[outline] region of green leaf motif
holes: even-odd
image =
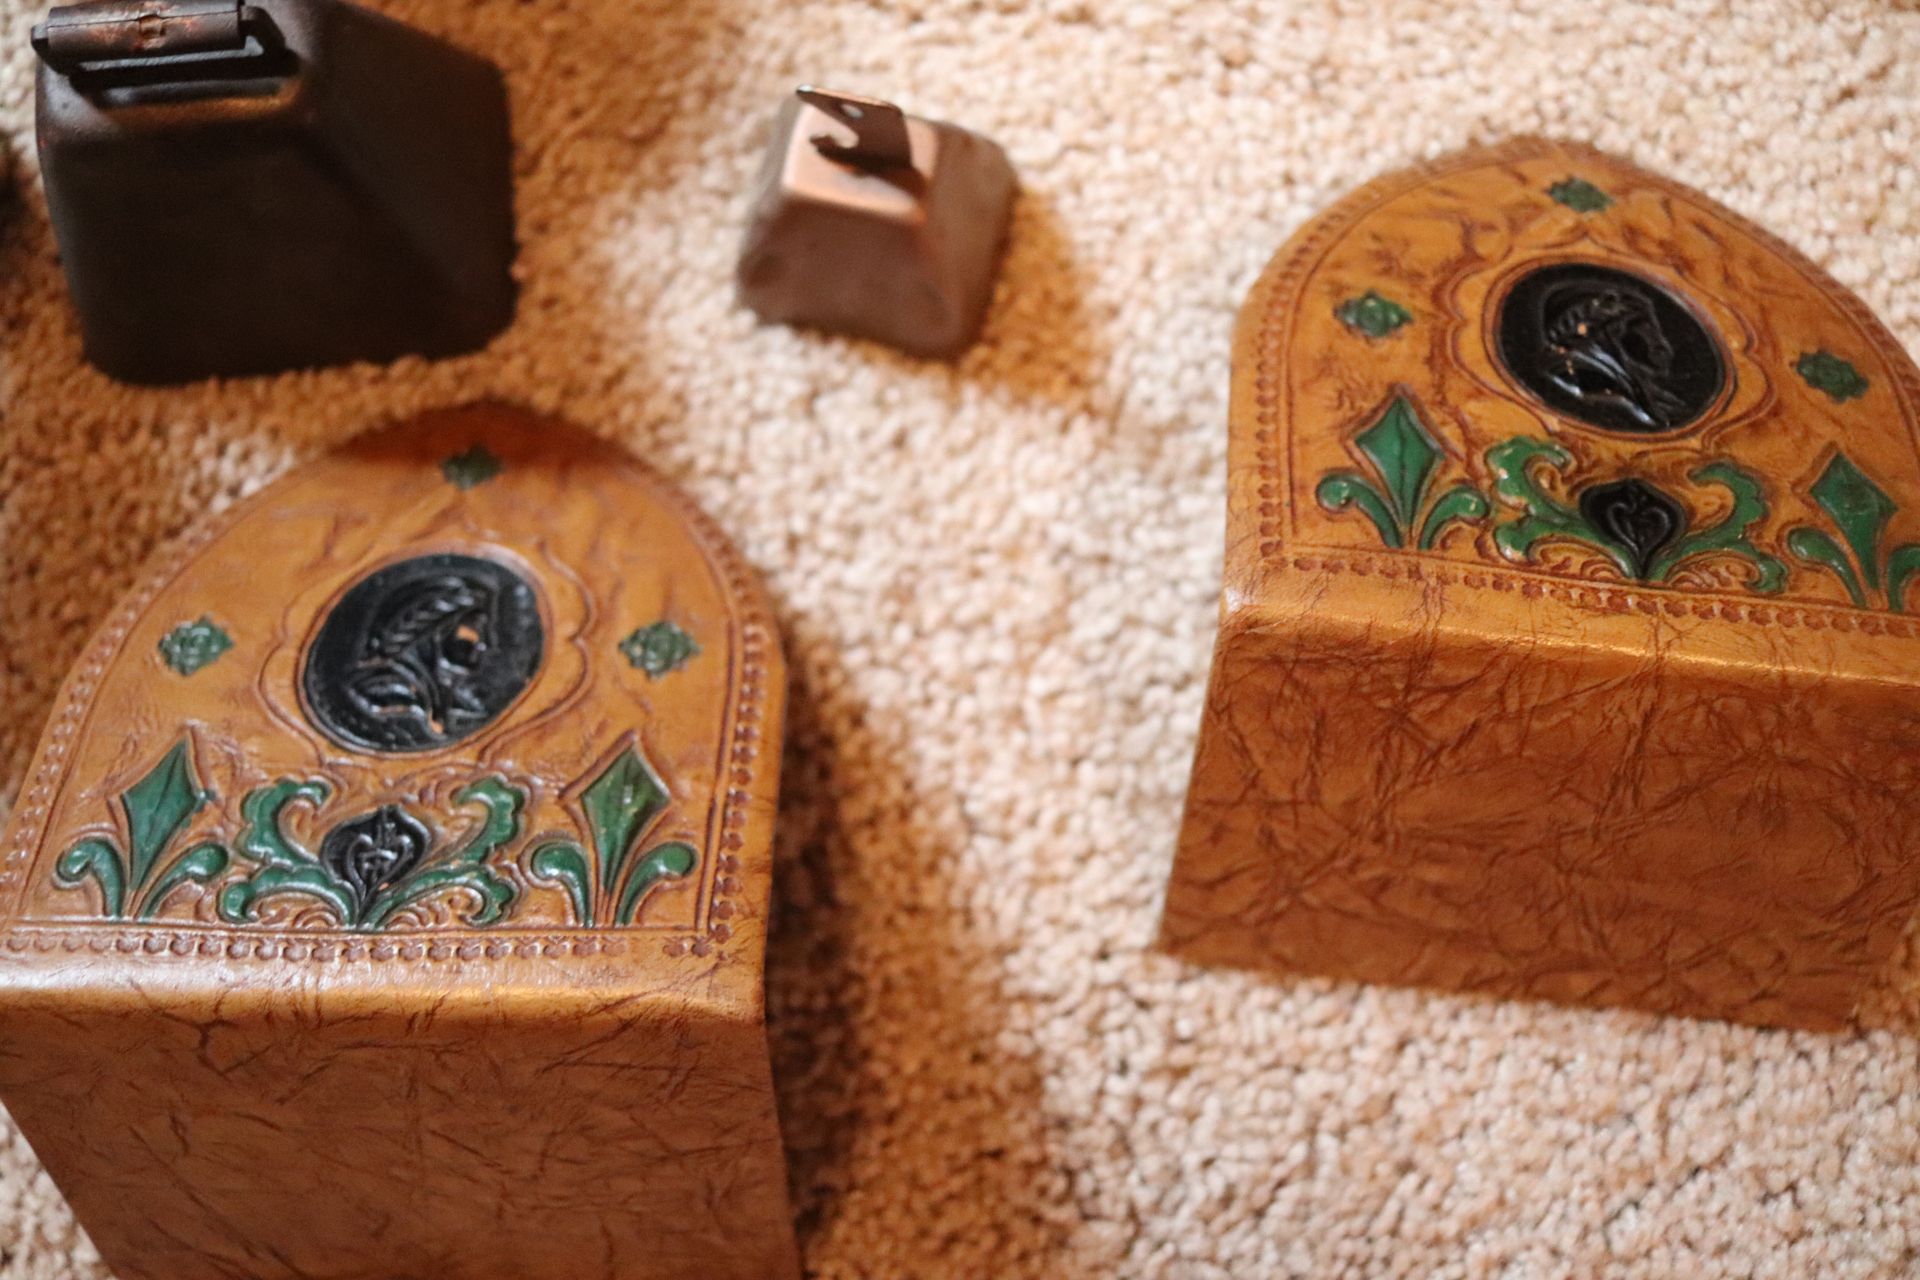
[[[647,764],[629,744],[582,794],[582,807],[601,868],[601,889],[611,895],[637,836],[667,804],[665,787]]]
[[[100,888],[103,914],[111,918],[123,918],[125,914],[126,896],[125,874],[119,852],[111,842],[98,838],[88,838],[77,842],[65,851],[56,862],[54,872],[55,883],[64,888],[77,888],[88,878],[95,880]]]
[[[1485,456],[1494,476],[1493,493],[1497,501],[1519,508],[1523,514],[1495,526],[1494,543],[1504,557],[1523,564],[1531,558],[1534,547],[1543,541],[1558,538],[1581,542],[1599,549],[1612,560],[1623,576],[1633,576],[1629,558],[1596,530],[1576,510],[1558,501],[1540,486],[1533,473],[1536,462],[1561,472],[1572,466],[1572,456],[1558,443],[1517,437],[1491,447]]]
[[[159,642],[158,649],[166,665],[181,676],[191,676],[211,663],[233,646],[230,636],[206,615],[195,621],[176,625]]]
[[[301,781],[282,779],[249,793],[242,801],[242,815],[245,826],[239,844],[240,855],[269,866],[285,869],[300,868],[310,859],[304,852],[289,841],[282,831],[281,814],[289,804],[299,801],[318,809],[332,793],[327,784],[317,780]]]
[[[445,895],[465,905],[461,923],[482,928],[504,919],[517,895],[512,883],[491,866],[492,855],[519,835],[526,793],[497,778],[484,778],[463,788],[452,797],[456,806],[477,806],[485,810],[480,829],[455,851],[428,851],[420,861],[367,894],[318,856],[295,843],[284,831],[284,811],[296,801],[320,808],[329,797],[329,787],[319,780],[282,779],[251,792],[241,804],[246,826],[238,849],[255,867],[247,877],[226,887],[218,900],[221,918],[236,924],[257,922],[262,905],[282,895],[304,896],[319,904],[344,927],[371,931],[389,927],[400,912],[429,899]]]
[[[1889,555],[1887,577],[1887,597],[1889,608],[1894,612],[1903,612],[1906,588],[1915,572],[1920,570],[1920,544],[1907,543],[1897,548]]]
[[[441,465],[442,474],[446,480],[460,490],[469,490],[492,479],[500,473],[503,467],[501,460],[483,445],[476,443],[464,451],[446,458]]]
[[[671,621],[661,620],[650,625],[636,629],[620,642],[619,649],[631,665],[646,674],[649,679],[656,679],[679,669],[700,653],[699,647],[686,631]]]
[[[579,805],[591,850],[591,867],[588,852],[572,840],[549,841],[534,851],[527,865],[532,880],[565,889],[576,923],[588,927],[603,923],[630,925],[653,887],[691,874],[698,862],[697,849],[683,841],[668,841],[653,848],[635,862],[633,855],[671,800],[666,787],[629,737],[599,775],[580,794]]]
[[[1586,180],[1572,176],[1549,186],[1547,193],[1553,200],[1578,213],[1589,214],[1603,211],[1611,206],[1613,201],[1609,195]]]
[[[1858,575],[1839,544],[1824,531],[1808,528],[1797,528],[1790,532],[1785,540],[1788,551],[1804,563],[1829,570],[1839,578],[1856,608],[1868,608],[1868,601]]]
[[[1495,478],[1494,497],[1521,512],[1494,527],[1495,548],[1509,560],[1525,564],[1543,541],[1564,540],[1587,546],[1605,555],[1624,579],[1664,583],[1685,563],[1706,556],[1729,555],[1744,561],[1752,572],[1746,588],[1766,595],[1784,588],[1787,566],[1751,542],[1748,532],[1765,517],[1768,510],[1760,484],[1751,476],[1726,460],[1706,464],[1689,475],[1698,484],[1718,484],[1733,493],[1733,507],[1721,521],[1705,529],[1687,529],[1642,567],[1633,549],[1594,525],[1580,510],[1556,499],[1542,487],[1537,472],[1539,466],[1563,472],[1572,466],[1572,456],[1559,444],[1519,436],[1489,448],[1486,458]]]
[[[1754,570],[1753,578],[1745,585],[1755,593],[1772,594],[1785,587],[1787,566],[1777,558],[1761,550],[1749,539],[1750,530],[1767,516],[1768,507],[1758,480],[1726,460],[1714,461],[1690,473],[1690,479],[1700,484],[1716,484],[1727,489],[1735,498],[1731,511],[1722,521],[1706,529],[1690,532],[1654,561],[1647,576],[1650,581],[1663,582],[1686,561],[1705,555],[1732,554],[1748,562]]]
[[[1788,551],[1803,562],[1831,572],[1840,580],[1855,608],[1873,607],[1876,602],[1893,612],[1904,612],[1906,588],[1920,564],[1920,544],[1906,543],[1888,550],[1883,548],[1887,526],[1900,507],[1843,452],[1836,449],[1808,492],[1840,537],[1839,542],[1827,531],[1804,526],[1790,531],[1786,540]]]
[[[586,858],[578,845],[562,841],[544,844],[534,852],[529,863],[530,874],[536,882],[561,885],[567,892],[575,920],[581,925],[590,927],[595,924],[593,882]]]
[[[227,922],[234,924],[258,923],[258,904],[278,896],[292,894],[311,897],[329,909],[342,924],[353,922],[356,916],[355,901],[350,891],[332,874],[316,865],[291,868],[269,868],[258,871],[249,878],[226,886],[218,900],[219,915]]]
[[[1836,451],[1808,492],[1832,520],[1851,550],[1869,589],[1877,590],[1879,583],[1878,549],[1887,524],[1897,508],[1888,495],[1859,469],[1844,453]]]
[[[1860,397],[1869,389],[1869,381],[1850,362],[1822,349],[1801,356],[1794,366],[1796,371],[1809,386],[1824,393],[1836,404]]]
[[[1475,522],[1482,520],[1489,514],[1490,506],[1486,497],[1468,484],[1462,483],[1449,488],[1433,503],[1423,524],[1417,546],[1423,551],[1432,549],[1448,524],[1454,521]]]
[[[1316,498],[1323,507],[1332,513],[1356,506],[1373,524],[1383,544],[1389,548],[1398,549],[1404,545],[1405,539],[1396,517],[1372,482],[1357,473],[1341,471],[1324,476],[1316,489]]]
[[[1365,457],[1373,464],[1383,481],[1398,524],[1404,529],[1410,526],[1441,453],[1438,445],[1429,435],[1406,399],[1400,396],[1392,402],[1378,422],[1356,437],[1355,443]]]
[[[111,840],[93,836],[77,842],[62,854],[53,867],[55,884],[71,890],[91,879],[100,890],[103,914],[110,918],[153,919],[173,892],[188,882],[209,883],[226,869],[229,855],[219,843],[203,842],[169,861],[166,855],[207,799],[195,771],[190,738],[183,737],[151,768],[118,798],[126,834],[126,854]]]
[[[1418,528],[1417,547],[1430,551],[1451,522],[1482,520],[1490,509],[1485,497],[1469,484],[1458,484],[1445,491],[1427,509],[1427,495],[1444,453],[1407,396],[1394,397],[1377,421],[1354,437],[1354,446],[1371,467],[1377,480],[1353,471],[1335,471],[1323,477],[1316,489],[1316,499],[1331,513],[1355,507],[1371,521],[1385,546],[1395,549],[1406,547]]]
[[[1412,321],[1413,316],[1404,306],[1370,289],[1365,294],[1344,301],[1335,310],[1335,317],[1349,328],[1373,340],[1384,338]]]
[[[225,871],[229,863],[228,851],[218,843],[206,842],[195,846],[172,863],[165,873],[156,880],[139,910],[138,918],[144,921],[153,919],[172,892],[182,885],[191,882],[207,885]]]
[[[344,923],[356,915],[353,891],[285,835],[281,821],[285,809],[297,801],[319,809],[331,793],[324,781],[282,779],[250,792],[242,801],[243,832],[238,843],[238,854],[259,866],[247,879],[226,886],[218,899],[219,916],[233,924],[256,922],[258,903],[288,892],[314,898]]]
[[[664,881],[683,878],[693,870],[698,854],[687,842],[670,842],[651,852],[637,866],[622,895],[616,917],[616,924],[630,925],[642,901],[654,886]]]
[[[204,802],[186,739],[182,739],[145,775],[120,798],[126,819],[131,853],[130,878],[136,885],[144,883],[157,857]]]

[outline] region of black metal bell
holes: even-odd
[[[36,30],[38,145],[51,214],[90,360],[107,373],[132,382],[167,383],[418,354],[443,357],[479,348],[511,321],[514,308],[511,143],[505,85],[493,64],[390,19],[337,0],[109,0],[55,8]]]

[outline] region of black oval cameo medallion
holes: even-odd
[[[1630,434],[1654,434],[1680,429],[1697,420],[1714,402],[1725,383],[1726,366],[1716,341],[1690,309],[1664,288],[1625,271],[1589,263],[1558,263],[1531,271],[1514,285],[1502,303],[1496,329],[1500,358],[1513,378],[1552,408],[1595,427]]]
[[[349,589],[328,615],[308,651],[302,681],[308,715],[323,732],[342,745],[381,752],[413,752],[448,746],[480,730],[507,708],[529,684],[543,657],[543,629],[533,588],[516,573],[496,562],[459,554],[433,554],[389,565],[372,573]]]

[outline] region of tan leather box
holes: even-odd
[[[1695,192],[1584,148],[1522,140],[1377,180],[1306,227],[1278,256],[1248,299],[1236,337],[1223,620],[1162,935],[1170,950],[1200,961],[1796,1026],[1842,1027],[1908,925],[1920,886],[1920,628],[1907,612],[1920,606],[1920,474],[1915,366],[1861,304],[1790,248]]]
[[[442,412],[369,436],[275,484],[191,536],[148,575],[85,652],[61,694],[0,853],[0,1094],[116,1274],[126,1280],[625,1277],[760,1280],[797,1274],[763,1024],[762,965],[783,696],[783,660],[757,585],[713,525],[648,470],[579,429],[502,408]]]

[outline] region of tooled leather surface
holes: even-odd
[[[796,1274],[763,1032],[758,1025],[611,999],[586,1010],[557,999],[533,1010],[504,999],[463,1010],[400,1004],[347,1015],[314,987],[280,993],[270,1008],[236,999],[192,1020],[160,1011],[79,1011],[55,998],[8,1012],[0,1072],[8,1107],[120,1280],[366,1279],[400,1276],[747,1279]]]
[[[1319,506],[1313,488],[1327,469],[1357,465],[1348,439],[1393,387],[1412,393],[1443,448],[1447,478],[1471,477],[1487,442],[1518,433],[1564,442],[1590,476],[1634,468],[1678,475],[1712,457],[1738,458],[1773,485],[1765,546],[1806,515],[1805,490],[1820,459],[1837,445],[1864,459],[1897,503],[1889,541],[1917,528],[1911,364],[1856,302],[1776,243],[1696,197],[1591,152],[1526,142],[1381,181],[1308,227],[1270,269],[1243,313],[1236,361],[1226,606],[1163,931],[1166,946],[1197,960],[1824,1029],[1843,1026],[1913,915],[1916,772],[1912,626],[1884,609],[1853,609],[1835,577],[1800,571],[1780,596],[1758,597],[1736,576],[1633,584],[1579,545],[1556,543],[1540,563],[1512,564],[1492,545],[1488,526],[1458,528],[1425,553],[1387,551],[1365,519]],[[1523,249],[1543,210],[1511,207],[1573,172],[1620,196],[1609,254],[1639,254],[1662,279],[1697,280],[1736,363],[1726,408],[1699,429],[1645,446],[1580,430],[1530,401],[1492,366],[1481,309],[1510,255],[1595,252],[1574,214],[1545,211],[1559,229]],[[1815,394],[1790,369],[1796,353],[1843,342],[1874,390],[1846,405]],[[1356,342],[1331,310],[1366,286],[1407,299],[1416,319],[1385,343]]]
[[[1861,302],[1787,245],[1698,193],[1587,148],[1522,140],[1377,180],[1305,227],[1264,276],[1243,314],[1235,364],[1258,382],[1236,407],[1236,453],[1260,473],[1257,527],[1267,555],[1325,549],[1372,557],[1382,544],[1367,520],[1317,501],[1315,488],[1328,473],[1366,467],[1352,440],[1394,395],[1407,395],[1442,450],[1432,489],[1464,479],[1492,497],[1488,448],[1518,436],[1552,442],[1572,455],[1565,477],[1539,472],[1558,498],[1581,482],[1629,475],[1655,481],[1689,508],[1696,527],[1718,520],[1730,505],[1725,490],[1691,477],[1704,463],[1732,463],[1758,479],[1767,508],[1750,537],[1790,565],[1783,591],[1755,594],[1739,565],[1693,561],[1666,585],[1781,620],[1781,605],[1834,604],[1821,622],[1843,629],[1862,625],[1838,576],[1803,565],[1784,545],[1786,533],[1827,519],[1808,493],[1834,449],[1840,449],[1897,504],[1883,541],[1890,548],[1920,534],[1920,371]],[[1672,431],[1637,436],[1595,429],[1536,400],[1498,357],[1494,329],[1500,298],[1529,269],[1557,262],[1588,262],[1624,268],[1676,291],[1701,315],[1728,362],[1726,387],[1701,420]],[[1619,582],[1619,572],[1588,546],[1556,539],[1535,550],[1527,567],[1575,582]],[[1493,544],[1493,527],[1507,512],[1496,502],[1494,518],[1441,536],[1426,559],[1476,567],[1515,567]],[[1409,306],[1412,320],[1382,339],[1370,340],[1339,319],[1340,304],[1373,289]],[[1836,400],[1794,371],[1799,358],[1818,351],[1844,357],[1864,379],[1864,393]],[[1546,194],[1556,182],[1575,176],[1603,186],[1611,205],[1588,215],[1568,209]],[[1905,636],[1920,633],[1883,611],[1875,622]]]
[[[1913,907],[1909,810],[1916,782],[1911,749],[1855,730],[1874,717],[1874,691],[1838,696],[1805,679],[1716,679],[1661,662],[1485,642],[1449,643],[1431,630],[1357,632],[1292,617],[1287,637],[1235,628],[1220,649],[1165,927],[1168,941],[1189,957],[1496,994],[1615,1004],[1773,1024],[1841,1026],[1867,977],[1889,953]]]
[[[67,682],[1,850],[0,916],[28,926],[98,919],[101,903],[93,886],[66,887],[52,872],[61,853],[89,835],[125,844],[118,799],[176,743],[187,742],[198,782],[223,801],[202,807],[175,846],[210,837],[234,846],[242,833],[241,797],[280,778],[324,783],[326,801],[289,805],[286,834],[312,850],[331,822],[398,798],[444,817],[454,842],[475,818],[452,801],[460,785],[493,776],[528,794],[519,822],[528,849],[550,840],[586,840],[578,793],[629,743],[668,781],[669,804],[651,832],[700,845],[698,876],[654,891],[636,923],[663,931],[673,953],[702,956],[727,944],[738,853],[752,806],[766,802],[764,725],[778,722],[779,656],[755,586],[705,518],[579,430],[495,409],[442,413],[288,478],[185,542],[103,627]],[[506,557],[538,584],[549,637],[537,680],[499,721],[454,750],[390,756],[342,748],[317,729],[301,698],[300,675],[318,617],[370,568],[420,553],[477,548]],[[671,615],[692,631],[701,651],[683,670],[652,679],[622,659],[617,645],[627,632]],[[506,926],[564,933],[572,920],[564,890],[536,879],[517,855],[507,869],[517,892]],[[175,626],[203,617],[231,632],[235,648],[187,676],[166,668],[160,643]],[[155,918],[228,932],[214,903],[237,869],[205,886],[185,884],[162,903]],[[440,477],[440,464],[480,440],[507,456],[502,474],[466,491]],[[48,931],[16,930],[38,948]],[[264,937],[249,924],[239,940]]]
[[[638,465],[575,428],[488,406],[435,414],[370,438],[261,492],[168,560],[110,621],[68,681],[14,818],[0,900],[0,1095],[115,1272],[125,1277],[780,1276],[796,1269],[763,1022],[761,978],[778,755],[784,684],[781,656],[756,584],[708,521]],[[52,864],[82,836],[127,841],[115,799],[182,733],[208,796],[178,844],[217,839],[237,851],[243,798],[280,776],[324,779],[332,795],[288,820],[287,835],[312,850],[328,823],[384,803],[406,803],[451,832],[460,820],[434,808],[477,777],[502,778],[525,793],[517,830],[494,861],[516,896],[499,924],[469,927],[458,902],[431,903],[383,928],[343,929],[323,911],[273,911],[258,925],[226,918],[215,899],[243,868],[169,896],[151,921],[104,919],[96,885],[60,883]],[[550,652],[532,686],[491,726],[446,750],[390,757],[341,748],[312,727],[295,688],[304,643],[332,599],[370,566],[411,554],[475,547],[523,566],[541,592]],[[696,872],[653,890],[631,925],[583,927],[563,891],[531,873],[531,851],[561,838],[588,845],[581,789],[615,750],[643,750],[671,797],[641,840],[685,839],[697,848]],[[686,626],[700,649],[684,666],[651,680],[619,653],[621,636],[665,615]],[[156,641],[180,620],[206,614],[232,634],[233,647],[188,676],[165,667]],[[440,474],[441,462],[478,443],[502,464],[499,474],[463,491]]]

